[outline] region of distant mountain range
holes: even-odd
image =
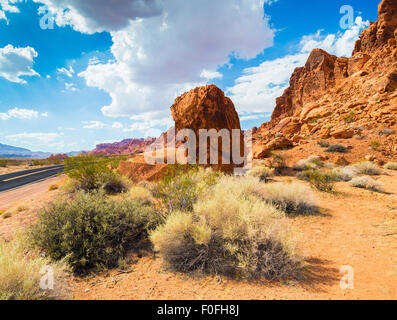
[[[0,158],[45,158],[49,157],[52,153],[37,151],[39,152],[34,152],[28,149],[2,144],[0,142]]]

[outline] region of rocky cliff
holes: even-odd
[[[361,149],[367,144],[366,150],[368,153],[368,146],[375,138],[379,145],[378,150],[372,150],[378,157],[389,158],[397,157],[397,138],[395,133],[397,120],[397,0],[383,0],[380,4],[378,10],[378,21],[370,24],[368,28],[364,30],[356,44],[351,58],[339,58],[320,49],[313,49],[304,67],[296,68],[291,77],[290,84],[281,97],[276,99],[276,105],[270,122],[265,123],[254,133],[254,157],[259,158],[267,157],[273,150],[300,146],[322,139],[358,139],[361,143],[351,143]],[[363,149],[355,155],[362,155]]]

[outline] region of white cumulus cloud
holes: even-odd
[[[194,0],[188,1],[168,0],[158,2],[161,8],[161,14],[142,19],[131,20],[125,28],[111,32],[114,43],[111,50],[116,60],[110,62],[90,65],[79,76],[85,78],[87,85],[107,91],[112,100],[111,104],[103,107],[102,111],[104,115],[114,117],[129,117],[147,112],[153,112],[166,109],[172,104],[175,97],[185,91],[206,83],[206,78],[220,78],[221,74],[215,71],[221,66],[228,63],[231,55],[245,59],[254,58],[267,47],[273,44],[273,33],[268,24],[268,18],[264,17],[263,0]]]
[[[37,110],[27,109],[15,107],[16,108],[10,109],[6,112],[0,113],[0,119],[3,120],[7,120],[12,119],[12,118],[25,120],[36,119],[38,118],[40,114]],[[47,117],[48,113],[46,112],[41,114],[42,117]]]
[[[8,135],[5,138],[11,141],[15,141],[21,143],[31,143],[33,142],[38,144],[43,143],[48,143],[56,141],[60,136],[58,133],[24,133]]]
[[[82,121],[83,127],[83,128],[90,129],[101,129],[106,127],[106,125],[100,121]]]
[[[22,79],[21,76],[36,76],[40,75],[33,69],[34,60],[38,55],[34,48],[30,47],[24,47],[18,48],[10,44],[0,49],[0,76],[8,80],[9,81],[22,84],[26,84],[26,80]]]
[[[164,1],[156,0],[126,0],[120,1],[98,0],[32,0],[35,2],[41,3],[47,6],[50,11],[55,15],[55,21],[58,26],[70,26],[75,30],[84,33],[92,34],[96,32],[120,30],[128,25],[129,21],[139,18],[144,18],[159,15],[162,10],[160,4]]]
[[[353,26],[342,33],[323,35],[321,30],[315,34],[302,37],[298,49],[296,53],[273,60],[264,61],[258,66],[245,69],[240,77],[235,80],[234,86],[228,88],[226,93],[228,94],[234,103],[238,112],[272,112],[275,105],[275,99],[283,94],[284,90],[288,87],[290,76],[296,67],[300,67],[304,65],[312,49],[316,48],[320,48],[338,56],[351,56],[355,42],[358,38],[361,30],[370,25],[368,21],[363,21],[361,17],[357,17]]]

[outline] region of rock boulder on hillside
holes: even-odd
[[[218,132],[223,129],[228,129],[231,137],[233,129],[240,130],[240,149],[242,154],[244,146],[243,135],[241,131],[239,118],[232,101],[224,95],[223,91],[214,85],[207,85],[202,87],[198,87],[176,98],[175,103],[171,106],[171,110],[177,132],[183,129],[190,129],[194,131],[196,138],[196,158],[198,162],[199,156],[199,129],[216,129]],[[228,172],[235,167],[230,153],[227,157],[231,164],[228,164],[222,157],[222,144],[219,139],[218,150],[218,165],[213,166]],[[207,155],[207,164],[210,164],[210,147],[208,142]]]

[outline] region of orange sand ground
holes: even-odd
[[[73,277],[71,285],[75,299],[262,299],[397,299],[397,172],[387,171],[387,175],[376,177],[382,183],[385,193],[379,193],[353,188],[343,182],[338,183],[334,194],[316,192],[323,214],[318,216],[303,216],[290,218],[292,224],[301,235],[301,252],[307,258],[308,268],[305,280],[301,282],[291,281],[287,283],[258,283],[238,282],[230,279],[217,277],[193,278],[162,271],[161,259],[148,255],[140,259],[136,258],[136,263],[131,266],[131,273],[121,273],[115,270],[97,276],[83,278]],[[58,191],[47,192],[45,187],[41,186],[41,195],[33,194],[34,190],[38,190],[38,186],[33,185],[26,187],[24,202],[31,205],[30,209],[18,213],[7,219],[0,218],[0,236],[10,236],[14,230],[31,223],[38,207],[54,198]],[[344,290],[340,289],[340,266],[349,265],[354,268],[354,290]],[[0,210],[4,205],[4,197],[0,201]],[[19,204],[19,200],[11,205],[15,208]],[[281,177],[276,180],[292,179],[288,177]],[[21,193],[18,189],[8,194]]]

